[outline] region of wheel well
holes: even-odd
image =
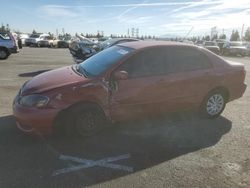
[[[10,54],[7,48],[5,47],[0,46],[0,49],[2,49],[6,51],[8,55],[9,54]]]
[[[221,91],[224,96],[226,100],[227,101],[228,101],[230,96],[229,91],[226,87],[220,86],[219,86],[215,88],[210,91],[209,93],[216,91]]]
[[[67,118],[67,115],[66,115],[69,111],[77,106],[81,106],[84,105],[88,106],[97,107],[95,108],[103,112],[103,113],[106,117],[106,115],[104,111],[99,104],[92,102],[79,102],[74,104],[73,104],[68,107],[67,108],[62,110],[59,112],[54,120],[53,125],[53,129],[55,129],[59,127],[60,127],[61,123],[62,125],[64,121],[65,123],[65,118]]]

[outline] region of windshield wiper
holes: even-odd
[[[82,70],[82,74],[87,78],[88,76],[88,72],[85,70],[87,69],[85,69],[80,66],[79,65],[81,72]]]
[[[82,71],[80,66],[78,65],[73,65],[72,68],[77,74],[82,76],[87,77],[87,75],[83,72]]]
[[[78,64],[77,66],[76,64],[76,70],[82,75],[87,78],[88,76],[88,72],[85,70],[87,69],[85,69]]]

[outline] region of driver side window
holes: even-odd
[[[149,49],[139,52],[131,57],[119,67],[118,71],[124,71],[128,72],[128,77],[131,78],[136,78],[141,77],[158,75],[165,74],[168,60],[168,58],[166,54],[166,49],[162,48],[152,48],[154,49]]]

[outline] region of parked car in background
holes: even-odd
[[[35,46],[40,47],[50,47],[50,41],[53,40],[53,37],[49,35],[50,36],[44,36],[40,38],[41,39],[37,41],[37,45]]]
[[[69,46],[69,42],[71,38],[67,37],[69,38],[63,37],[59,37],[57,38],[52,39],[54,40],[50,40],[50,47],[63,48],[68,48]]]
[[[223,54],[226,55],[241,55],[243,57],[247,55],[247,50],[246,46],[244,46],[242,42],[234,41],[230,42],[228,42],[224,44],[223,49]]]
[[[98,38],[98,42],[100,43],[113,38],[109,37],[100,37],[102,38]]]
[[[25,40],[29,38],[29,34],[20,34],[19,37],[21,40],[22,45],[25,45]]]
[[[31,34],[28,39],[27,37],[25,40],[25,45],[27,46],[31,46],[32,45],[34,40],[39,39],[39,38],[41,34]]]
[[[99,45],[101,51],[102,50],[108,48],[117,44],[126,43],[124,42],[129,42],[140,41],[139,39],[131,38],[112,38],[114,39],[110,39],[103,41],[105,42],[101,42]]]
[[[220,50],[220,54],[223,54],[223,47],[225,43],[226,43],[228,42],[224,39],[216,39],[216,42]]]
[[[195,45],[199,46],[203,46],[204,42],[203,40],[197,40],[195,43]]]
[[[199,111],[201,115],[207,118],[216,118],[222,113],[227,103],[241,97],[246,90],[246,86],[244,82],[246,74],[243,64],[230,62],[225,60],[205,49],[192,45],[181,43],[153,41],[142,41],[140,42],[132,42],[115,45],[100,52],[81,63],[46,72],[35,77],[23,85],[14,100],[13,105],[14,116],[16,120],[18,128],[27,133],[49,134],[55,131],[63,131],[68,134],[78,134],[82,136],[89,136],[105,128],[105,122],[108,120],[112,122],[151,117],[162,115],[172,112],[195,109]]]
[[[35,46],[37,47],[39,43],[37,42],[42,41],[47,39],[44,38],[49,37],[51,36],[48,34],[31,34],[33,35],[29,35],[31,36],[25,40],[25,45],[28,46]]]
[[[245,45],[245,47],[246,45],[247,55],[250,56],[250,43],[246,43]]]
[[[98,51],[99,51],[99,46],[93,42],[89,40],[80,40],[82,41],[74,40],[76,41],[72,41],[69,46],[69,50],[73,58],[76,63],[79,63],[85,60],[93,55]]]
[[[209,50],[218,55],[220,54],[220,48],[218,46],[216,42],[210,41],[206,41],[203,43],[203,47]]]
[[[8,32],[0,32],[0,59],[7,59],[10,54],[13,53],[18,53],[19,51],[19,49],[16,41],[12,34]]]
[[[187,39],[180,41],[181,42],[188,44],[194,44],[194,42],[190,40],[185,40]]]

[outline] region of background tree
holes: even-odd
[[[219,39],[226,39],[226,35],[225,34],[221,34],[219,37]]]
[[[37,34],[36,30],[34,29],[33,28],[32,34]]]
[[[213,35],[211,39],[212,41],[218,39],[218,35],[216,34],[214,35]]]
[[[9,32],[10,32],[10,28],[9,24],[6,24],[6,31]]]
[[[2,22],[0,29],[1,32],[10,32],[10,28],[9,24],[4,25]]]
[[[206,36],[205,37],[205,41],[210,41],[210,36],[208,35]]]
[[[0,30],[2,32],[6,32],[5,26],[4,26],[2,22]]]
[[[240,38],[238,30],[234,31],[233,29],[230,39],[230,41],[238,41]]]
[[[248,27],[245,33],[244,39],[247,41],[250,41],[250,27]]]
[[[102,36],[100,34],[98,30],[96,37],[99,38]]]

